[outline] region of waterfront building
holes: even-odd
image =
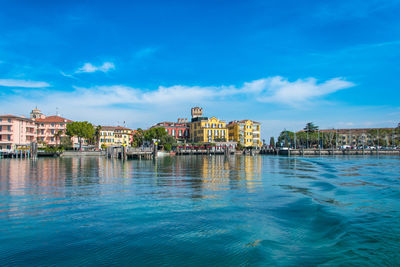
[[[43,115],[38,118],[32,117],[38,114],[31,114],[31,118],[36,122],[37,128],[37,142],[40,143],[53,146],[59,144],[60,144],[61,138],[66,137],[66,132],[67,124],[72,122],[71,120],[61,117],[57,115],[53,116],[47,116]],[[77,143],[77,139],[76,141],[74,137],[74,143]]]
[[[166,121],[158,123],[150,128],[154,128],[161,127],[165,128],[166,132],[173,137],[178,141],[185,141],[189,140],[190,134],[189,132],[190,130],[188,119],[178,118],[177,122],[168,122]]]
[[[227,125],[229,138],[228,136],[229,141],[234,141],[239,143],[246,147],[262,147],[261,135],[260,137],[261,123],[250,120],[242,120],[240,121],[232,121]]]
[[[132,129],[127,128],[119,126],[116,126],[114,132],[114,144],[120,146],[120,145],[127,146],[131,146],[132,137],[133,133]]]
[[[11,115],[0,115],[0,151],[8,151],[18,149],[29,146],[31,143],[36,141],[37,135],[36,129],[36,125],[34,121],[28,118]]]
[[[99,142],[99,147],[100,149],[103,145],[107,147],[115,145],[114,135],[115,129],[118,127],[110,126],[101,126]]]
[[[190,140],[193,142],[209,143],[214,142],[227,142],[228,131],[226,127],[226,122],[215,117],[211,117],[210,119],[206,117],[197,117],[193,118],[190,124]]]

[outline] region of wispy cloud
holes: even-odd
[[[257,85],[256,86],[249,84],[253,91],[259,92],[257,100],[263,102],[286,104],[292,106],[298,106],[306,104],[313,100],[317,99],[340,90],[355,86],[355,84],[340,78],[335,78],[319,84],[315,78],[301,79],[291,82],[285,78],[279,76],[256,81]]]
[[[152,55],[158,51],[158,48],[156,47],[149,47],[141,49],[135,53],[135,57],[138,58],[142,58],[147,57]]]
[[[0,86],[11,87],[33,88],[40,88],[49,87],[50,85],[49,83],[41,81],[33,81],[25,80],[7,79],[0,79]]]
[[[159,86],[156,90],[150,90],[130,87],[125,85],[97,86],[87,88],[75,86],[73,91],[69,92],[47,92],[45,95],[50,98],[54,98],[72,103],[88,106],[127,105],[154,105],[161,104],[165,106],[170,104],[175,105],[185,103],[197,103],[201,101],[222,101],[237,100],[243,97],[247,97],[261,103],[271,103],[290,106],[296,108],[303,104],[320,99],[327,95],[346,88],[354,86],[354,83],[346,81],[341,78],[335,78],[319,84],[315,78],[301,79],[292,82],[285,78],[276,76],[245,83],[241,86],[237,87],[232,85],[210,86],[194,86],[176,85],[167,87],[163,86]]]
[[[114,63],[110,62],[105,62],[101,65],[100,66],[96,66],[91,63],[87,62],[82,67],[75,71],[75,73],[91,73],[99,71],[107,73],[105,72],[116,69]]]
[[[60,74],[65,77],[76,79],[78,79],[76,77],[70,74],[66,73],[62,71],[60,71]]]

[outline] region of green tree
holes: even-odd
[[[270,147],[275,147],[275,142],[274,137],[270,137]]]
[[[94,136],[93,136],[94,138],[94,142],[93,142],[96,146],[97,147],[98,147],[100,140],[101,131],[102,127],[99,125],[95,128]]]
[[[57,131],[54,135],[54,136],[56,140],[56,146],[58,146],[58,140],[62,141],[60,140],[63,133],[60,129],[59,131]]]
[[[69,149],[72,148],[73,144],[71,140],[71,137],[67,136],[61,136],[60,141],[61,146],[65,149]]]
[[[144,137],[144,131],[140,128],[139,128],[134,132],[132,140],[132,147],[139,147],[143,145]]]
[[[312,122],[308,122],[310,123],[307,123],[304,129],[305,132],[311,133],[317,131],[319,127],[313,124],[315,123]]]
[[[161,140],[162,137],[168,135],[168,134],[165,129],[166,128],[160,127],[155,127],[157,128],[152,128],[144,132],[144,140],[149,141],[153,141],[151,140],[156,139]]]
[[[292,146],[292,145],[294,141],[294,132],[289,131],[285,130],[281,132],[278,138],[278,145],[283,144],[284,147]]]
[[[163,145],[165,151],[169,152],[170,150],[171,152],[172,147],[173,146],[169,143],[167,143]]]
[[[94,134],[95,134],[95,130],[92,124],[86,121],[81,121],[83,122],[74,122],[67,124],[67,129],[66,134],[71,137],[77,136],[79,144],[79,149],[81,149],[82,145],[82,138],[90,140],[89,139],[93,138]]]

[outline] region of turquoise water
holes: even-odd
[[[125,162],[100,158],[71,158],[27,160],[0,159],[0,261],[2,266],[83,266],[107,266],[111,265],[136,266],[269,266],[339,266],[389,266],[400,265],[400,158],[393,156],[367,156],[291,158],[272,156],[245,157],[201,156],[189,156]]]

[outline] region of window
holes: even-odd
[[[8,119],[8,122],[11,122],[11,119]]]
[[[51,136],[51,142],[55,141],[54,140],[53,136],[52,138]]]
[[[172,136],[175,136],[175,129],[173,129],[172,132]]]
[[[222,124],[220,124],[219,123],[218,128],[222,128]]]
[[[10,131],[11,131],[11,126],[7,126],[7,130]]]
[[[51,127],[54,127],[54,123],[53,124],[52,122]]]
[[[54,130],[51,130],[51,134],[54,134]]]
[[[0,131],[2,131],[2,126],[0,126]]]
[[[62,123],[60,123],[60,127],[63,127],[65,125]]]
[[[212,130],[208,130],[208,135],[211,136],[212,134]]]
[[[222,137],[223,136],[225,135],[225,131],[223,129],[221,132]]]
[[[216,124],[214,122],[212,125],[212,128],[216,128]]]
[[[214,130],[214,135],[217,136],[218,136],[218,130]]]
[[[9,142],[10,140],[11,142],[11,136],[9,134],[7,138]]]
[[[182,136],[182,130],[179,130],[179,136]]]

